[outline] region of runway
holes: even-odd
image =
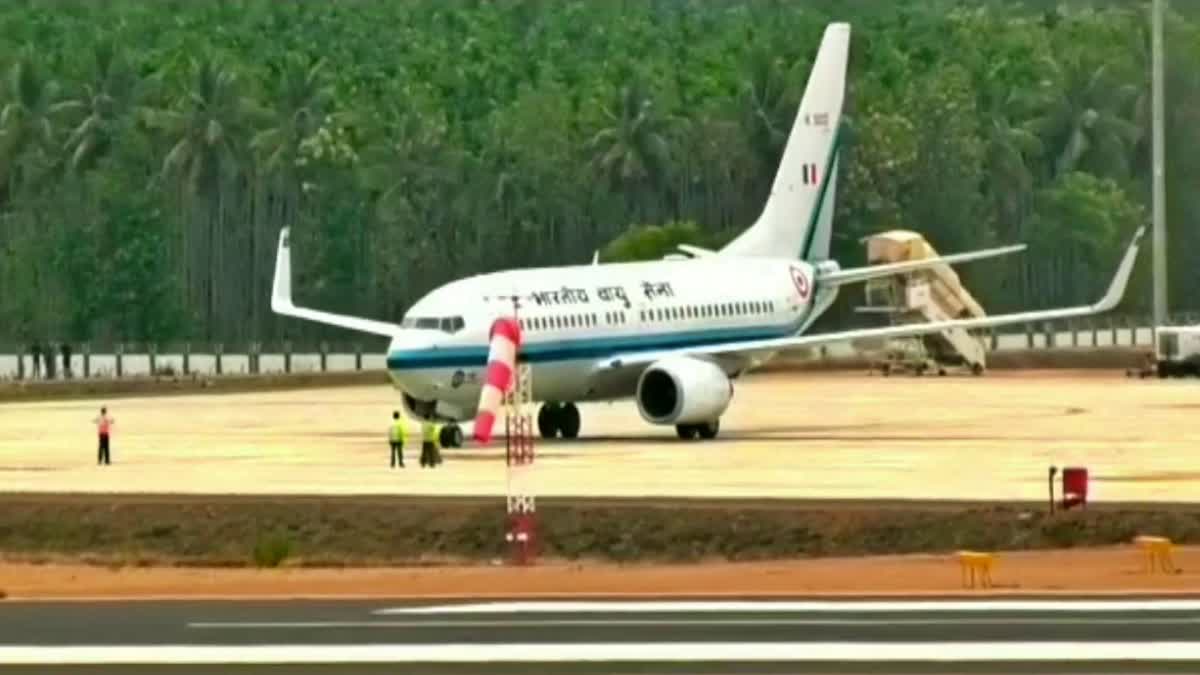
[[[1040,599],[894,600],[876,600],[567,601],[531,601],[437,604],[386,601],[14,603],[0,604],[0,664],[36,668],[36,672],[153,672],[274,672],[269,664],[286,664],[286,672],[525,672],[551,664],[556,672],[1182,672],[1200,667],[1200,599]]]
[[[799,373],[752,375],[740,381],[718,438],[712,443],[680,443],[672,428],[646,426],[632,401],[583,405],[583,436],[575,441],[538,442],[535,466],[538,496],[687,497],[887,499],[1043,500],[1048,466],[1087,466],[1092,478],[1093,501],[1191,501],[1200,472],[1200,428],[1190,424],[1200,397],[1195,381],[1130,380],[1115,371],[996,372],[977,378],[872,377],[862,373]],[[446,463],[436,471],[389,471],[385,431],[398,396],[384,385],[265,393],[8,404],[0,407],[0,491],[125,493],[151,491],[180,494],[323,494],[502,495],[506,486],[502,442],[445,452]],[[92,418],[104,403],[116,418],[112,467],[96,467]]]

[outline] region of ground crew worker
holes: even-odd
[[[93,421],[97,426],[99,444],[98,451],[98,464],[102,464],[107,465],[111,464],[110,457],[110,436],[111,428],[115,421],[112,417],[108,415],[106,407],[100,408],[100,415]]]
[[[434,467],[439,462],[436,445],[438,428],[433,422],[427,420],[422,422],[422,447],[420,463],[422,467]]]
[[[43,352],[43,357],[45,365],[45,375],[47,379],[52,380],[56,378],[56,361],[54,349],[52,343],[47,343]]]
[[[70,380],[73,376],[72,369],[72,349],[65,341],[61,346],[61,352],[63,363],[63,369],[64,377]]]
[[[32,356],[32,378],[36,379],[40,378],[42,366],[42,349],[40,343],[36,341],[34,341],[30,349]]]
[[[391,465],[394,469],[397,465],[404,469],[403,448],[406,432],[404,420],[402,420],[398,411],[394,411],[392,424],[389,428],[389,440],[391,451]]]

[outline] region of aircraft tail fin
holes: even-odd
[[[850,27],[848,23],[832,23],[826,29],[767,201],[757,221],[722,250],[725,255],[760,257],[795,256],[813,261],[828,259],[836,185],[840,122],[844,100],[849,49]]]

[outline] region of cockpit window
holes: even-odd
[[[440,330],[447,333],[455,333],[461,330],[466,326],[463,317],[459,316],[453,317],[443,317],[439,318],[431,317],[407,317],[402,321],[401,326],[405,328],[412,328],[432,330]]]

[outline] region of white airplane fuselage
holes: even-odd
[[[736,339],[766,339],[798,334],[832,302],[834,289],[818,294],[814,287],[815,267],[808,262],[783,259],[707,256],[690,259],[502,271],[458,280],[434,290],[414,304],[404,319],[405,331],[390,344],[386,363],[394,386],[416,401],[437,402],[437,416],[457,420],[470,419],[476,412],[489,349],[489,330],[496,317],[513,315],[513,296],[520,297],[518,315],[523,330],[518,359],[529,366],[534,401],[591,401],[633,398],[640,369],[593,371],[599,360],[617,355],[706,345]],[[752,363],[734,358],[720,364],[732,376]]]

